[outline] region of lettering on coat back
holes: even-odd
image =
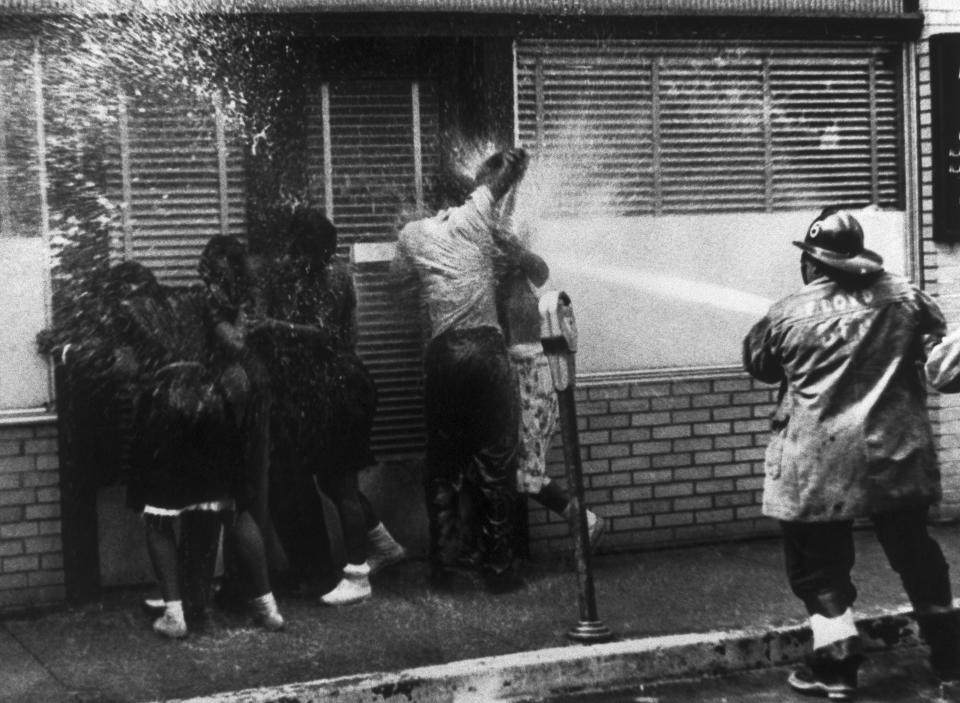
[[[802,317],[812,317],[822,315],[830,315],[847,312],[868,307],[875,299],[874,293],[869,290],[863,290],[850,293],[844,292],[837,293],[828,298],[811,300],[801,303]]]
[[[861,340],[869,327],[869,321],[874,315],[863,314],[876,299],[875,293],[869,290],[849,292],[838,292],[826,298],[802,301],[792,310],[796,317],[815,321],[800,328],[805,345],[811,345],[825,350],[834,349],[847,344],[856,344]]]

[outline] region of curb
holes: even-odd
[[[809,649],[811,634],[808,626],[796,625],[772,629],[750,629],[653,637],[589,645],[580,644],[493,657],[458,661],[447,664],[244,690],[185,700],[181,703],[317,703],[328,700],[340,703],[489,703],[494,701],[531,702],[557,696],[631,688],[645,682],[723,674],[742,670],[781,666],[799,661]],[[867,651],[920,645],[916,624],[907,608],[860,618],[856,621]]]

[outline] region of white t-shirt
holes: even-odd
[[[495,202],[488,187],[482,186],[474,191],[462,206],[441,211],[432,217],[409,223],[400,233],[392,270],[402,276],[418,275],[421,296],[430,315],[431,339],[450,329],[471,329],[485,326],[499,328],[496,306],[493,260],[498,249],[493,237],[496,220]]]

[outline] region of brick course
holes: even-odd
[[[65,597],[60,517],[59,468],[55,425],[50,422],[26,426],[0,426],[0,611],[60,603]]]

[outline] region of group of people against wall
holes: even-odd
[[[284,626],[273,591],[278,587],[304,590],[320,584],[320,601],[332,605],[352,604],[371,597],[370,574],[407,556],[358,487],[360,471],[378,464],[370,445],[378,389],[356,350],[356,293],[349,266],[337,257],[337,229],[318,209],[298,208],[286,217],[284,253],[274,261],[252,256],[237,238],[219,234],[208,241],[197,264],[202,285],[178,289],[162,286],[148,268],[131,259],[110,267],[94,294],[93,325],[83,335],[53,334],[44,345],[114,407],[118,433],[111,438],[125,449],[123,480],[129,506],[144,517],[147,550],[163,597],[146,601],[156,612],[155,631],[181,639],[208,610],[220,543],[224,573],[218,593],[224,602],[246,604],[268,631]],[[452,569],[480,570],[492,592],[521,586],[518,553],[519,497],[527,493],[558,513],[570,517],[570,498],[546,473],[547,451],[558,420],[556,396],[541,345],[536,288],[548,280],[548,268],[512,233],[511,204],[503,202],[525,173],[528,156],[520,149],[495,154],[480,168],[473,191],[463,204],[410,224],[401,233],[393,268],[399,291],[409,282],[420,293],[432,335],[425,353],[427,441],[424,469],[433,585],[449,584]],[[322,586],[334,558],[328,531],[328,523],[337,525],[344,560],[332,589]],[[603,533],[605,521],[587,510],[591,544]],[[335,516],[324,517],[324,495],[335,506]]]
[[[289,216],[286,254],[274,263],[259,265],[237,238],[220,235],[210,238],[197,263],[202,285],[186,289],[167,289],[145,266],[130,260],[110,267],[95,295],[95,310],[82,338],[61,334],[57,344],[46,343],[72,371],[113,405],[118,434],[104,439],[126,446],[123,475],[129,507],[143,515],[147,548],[162,594],[154,630],[173,639],[187,635],[188,621],[207,612],[222,531],[224,592],[247,603],[268,631],[283,627],[271,580],[292,588],[320,584],[333,559],[321,491],[335,505],[346,561],[335,586],[320,596],[328,604],[352,603],[370,597],[369,573],[402,559],[406,550],[394,540],[359,489],[358,472],[377,463],[370,450],[370,433],[376,406],[376,389],[369,373],[354,351],[356,294],[347,266],[336,259],[337,229],[318,211],[303,208]]]

